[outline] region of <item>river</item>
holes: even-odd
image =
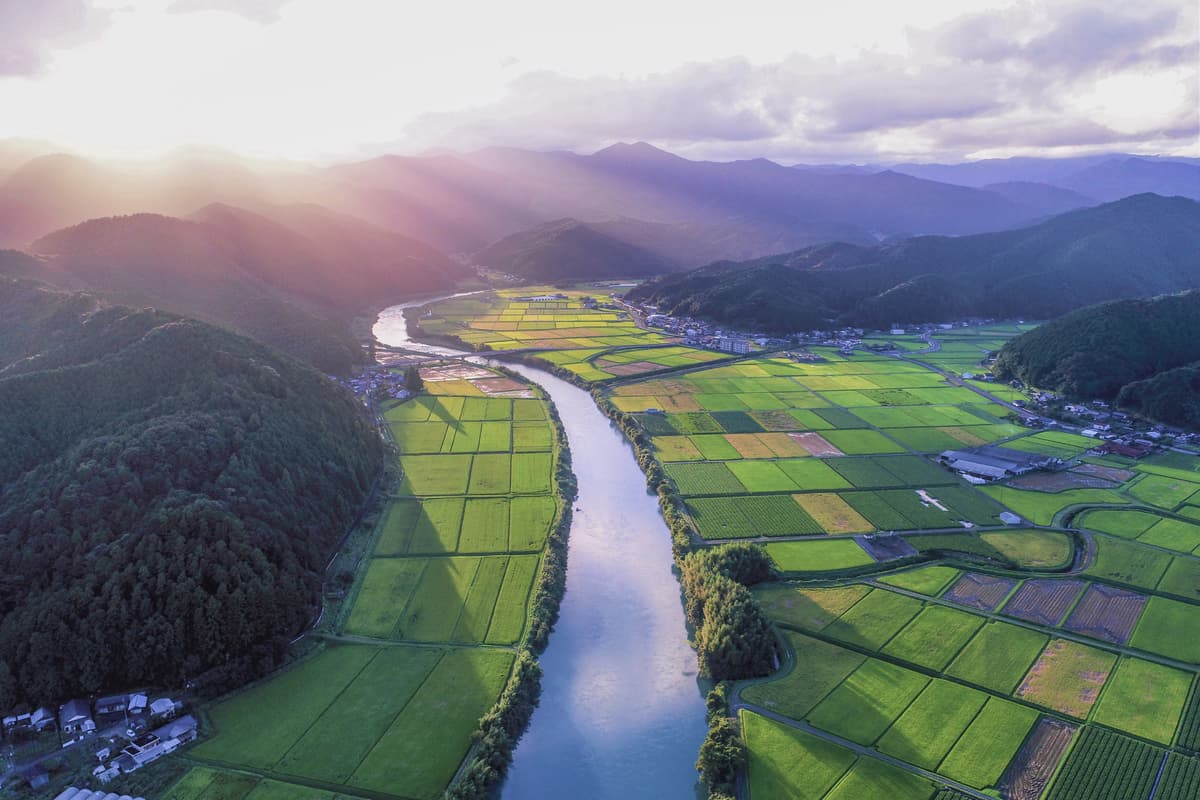
[[[570,443],[579,492],[569,543],[567,588],[560,616],[541,661],[544,672],[541,702],[518,748],[502,795],[508,800],[568,797],[574,800],[644,797],[689,800],[697,796],[694,763],[706,731],[703,699],[694,652],[688,644],[678,582],[673,574],[669,532],[659,512],[657,498],[649,493],[631,445],[584,391],[540,369],[522,365],[505,365],[541,385],[556,404]],[[400,305],[382,312],[373,332],[381,343],[423,351],[461,355],[455,351],[413,343],[408,337]]]

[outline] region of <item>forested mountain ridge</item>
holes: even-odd
[[[1143,300],[1123,300],[1082,309],[1026,333],[1008,342],[998,354],[995,369],[1002,377],[1019,379],[1030,385],[1054,390],[1074,399],[1108,399],[1160,421],[1193,426],[1200,423],[1200,290]]]
[[[148,309],[108,306],[87,295],[56,293],[19,280],[0,279],[0,426],[5,447],[0,459],[0,708],[143,684],[178,685],[189,678],[214,687],[244,681],[276,665],[288,640],[308,623],[320,601],[323,570],[331,551],[355,516],[382,464],[382,441],[353,397],[312,369],[245,338],[203,323]]]
[[[623,241],[596,228],[572,219],[563,219],[506,237],[475,254],[474,260],[482,266],[534,280],[548,281],[637,277],[660,274],[674,267],[671,262],[643,248]]]
[[[877,327],[898,323],[930,322],[968,316],[1051,318],[1083,306],[1125,297],[1151,296],[1200,286],[1200,203],[1189,199],[1148,194],[1063,214],[1034,226],[1010,231],[958,237],[919,237],[888,245],[831,244],[746,262],[722,262],[684,273],[662,277],[631,290],[630,299],[655,303],[666,313],[701,316],[726,324],[783,332],[826,327],[832,322]]]
[[[361,349],[348,331],[348,318],[383,303],[394,302],[419,294],[452,288],[470,272],[427,245],[313,205],[273,208],[274,218],[230,206],[211,205],[186,219],[150,214],[94,219],[55,232],[33,243],[36,270],[27,262],[0,265],[0,271],[39,279],[64,288],[101,293],[118,304],[147,305],[226,326],[303,359],[326,372],[344,373],[362,359]]]

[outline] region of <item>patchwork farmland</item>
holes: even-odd
[[[212,707],[207,715],[215,734],[190,751],[192,758],[207,765],[191,772],[166,795],[175,799],[223,796],[231,780],[248,797],[440,797],[471,747],[473,731],[507,685],[519,645],[527,634],[530,602],[561,502],[553,484],[558,439],[546,405],[527,384],[475,367],[450,365],[423,370],[429,393],[382,409],[382,417],[399,454],[401,478],[378,521],[341,611],[310,657]],[[223,767],[259,775],[225,773]]]
[[[756,586],[753,594],[774,623],[787,656],[775,676],[734,686],[732,701],[749,754],[745,784],[751,798],[995,797],[1031,800],[1085,797],[1147,800],[1162,770],[1154,799],[1187,797],[1200,776],[1200,608],[1200,459],[1172,452],[1134,460],[1092,452],[1096,440],[1063,431],[1031,431],[1004,404],[1024,395],[1005,386],[958,377],[1022,329],[1003,325],[947,331],[933,353],[914,337],[892,337],[903,357],[816,347],[801,360],[776,352],[731,359],[692,349],[635,325],[616,309],[583,309],[576,294],[537,308],[501,294],[481,304],[441,305],[426,328],[494,349],[519,350],[599,388],[599,402],[641,438],[680,503],[698,547],[748,540],[762,545],[780,570],[780,581]],[[976,486],[938,463],[938,455],[987,445],[1054,462],[1054,469]],[[455,455],[445,435],[425,452]]]

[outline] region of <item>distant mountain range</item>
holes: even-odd
[[[470,262],[541,281],[660,275],[724,261],[744,262],[769,256],[771,265],[804,260],[862,266],[867,261],[895,262],[927,245],[900,242],[920,234],[960,236],[1015,229],[1105,200],[1145,191],[1200,198],[1200,166],[1188,160],[1118,156],[1075,159],[1015,159],[946,165],[788,167],[763,159],[728,162],[690,161],[644,143],[618,144],[588,155],[494,147],[473,153],[383,157],[329,166],[251,162],[215,152],[190,151],[159,162],[137,164],[100,162],[62,153],[41,142],[0,141],[0,246],[24,249],[35,259],[0,254],[0,272],[103,294],[114,301],[157,307],[225,325],[286,350],[328,371],[346,371],[359,353],[345,326],[349,316],[375,306],[457,286],[474,275]],[[749,306],[764,324],[792,324],[801,312],[813,321],[843,315],[861,300],[864,318],[905,317],[918,301],[928,314],[978,307],[969,292],[943,290],[955,270],[936,262],[930,268],[896,267],[862,299],[851,289],[843,303],[823,291],[777,319],[771,300]],[[972,263],[971,242],[934,248]],[[1124,242],[1108,236],[1115,251],[1133,257]],[[1047,299],[1039,308],[1046,313],[1065,304]],[[1009,273],[1031,279],[1023,265]],[[728,306],[720,314],[742,316]]]
[[[872,246],[829,244],[746,262],[722,262],[684,273],[662,277],[631,290],[630,298],[655,303],[666,313],[701,316],[726,324],[785,332],[828,327],[831,322],[883,326],[896,322],[926,322],[971,316],[1051,318],[1081,306],[1118,298],[1151,296],[1200,286],[1200,203],[1186,198],[1144,194],[1097,207],[1066,213],[1034,226],[1004,232],[958,237],[919,237],[892,244]]]
[[[1092,306],[1067,315],[1013,339],[997,355],[996,370],[1006,378],[1015,377],[1033,386],[1054,390],[1074,399],[1114,399],[1121,405],[1153,419],[1200,429],[1200,290],[1143,300],[1124,300]]]
[[[507,236],[568,217],[592,225],[620,220],[685,228],[706,247],[695,247],[683,265],[695,266],[722,258],[749,258],[835,240],[863,244],[923,234],[959,235],[1017,227],[1061,212],[1142,192],[1200,198],[1200,165],[1184,160],[1117,156],[1076,159],[1007,159],[954,165],[832,166],[788,167],[763,159],[728,162],[690,161],[643,143],[617,144],[590,155],[491,148],[472,153],[382,157],[325,167],[303,164],[263,165],[203,151],[148,165],[109,164],[49,151],[39,143],[0,142],[0,246],[22,248],[46,234],[91,218],[142,213],[182,217],[216,202],[262,213],[282,205],[316,204],[453,253],[473,254]]]

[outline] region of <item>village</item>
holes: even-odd
[[[120,775],[133,773],[195,739],[198,732],[198,722],[194,716],[185,713],[186,702],[166,696],[151,699],[150,694],[140,691],[105,696],[92,700],[77,698],[64,703],[56,713],[47,707],[15,712],[0,719],[0,728],[5,744],[6,771],[0,774],[0,785],[8,787],[23,785],[36,790],[48,785],[53,771],[67,769],[70,762],[91,763],[90,776],[103,786]],[[84,800],[89,796],[72,787],[61,795]]]

